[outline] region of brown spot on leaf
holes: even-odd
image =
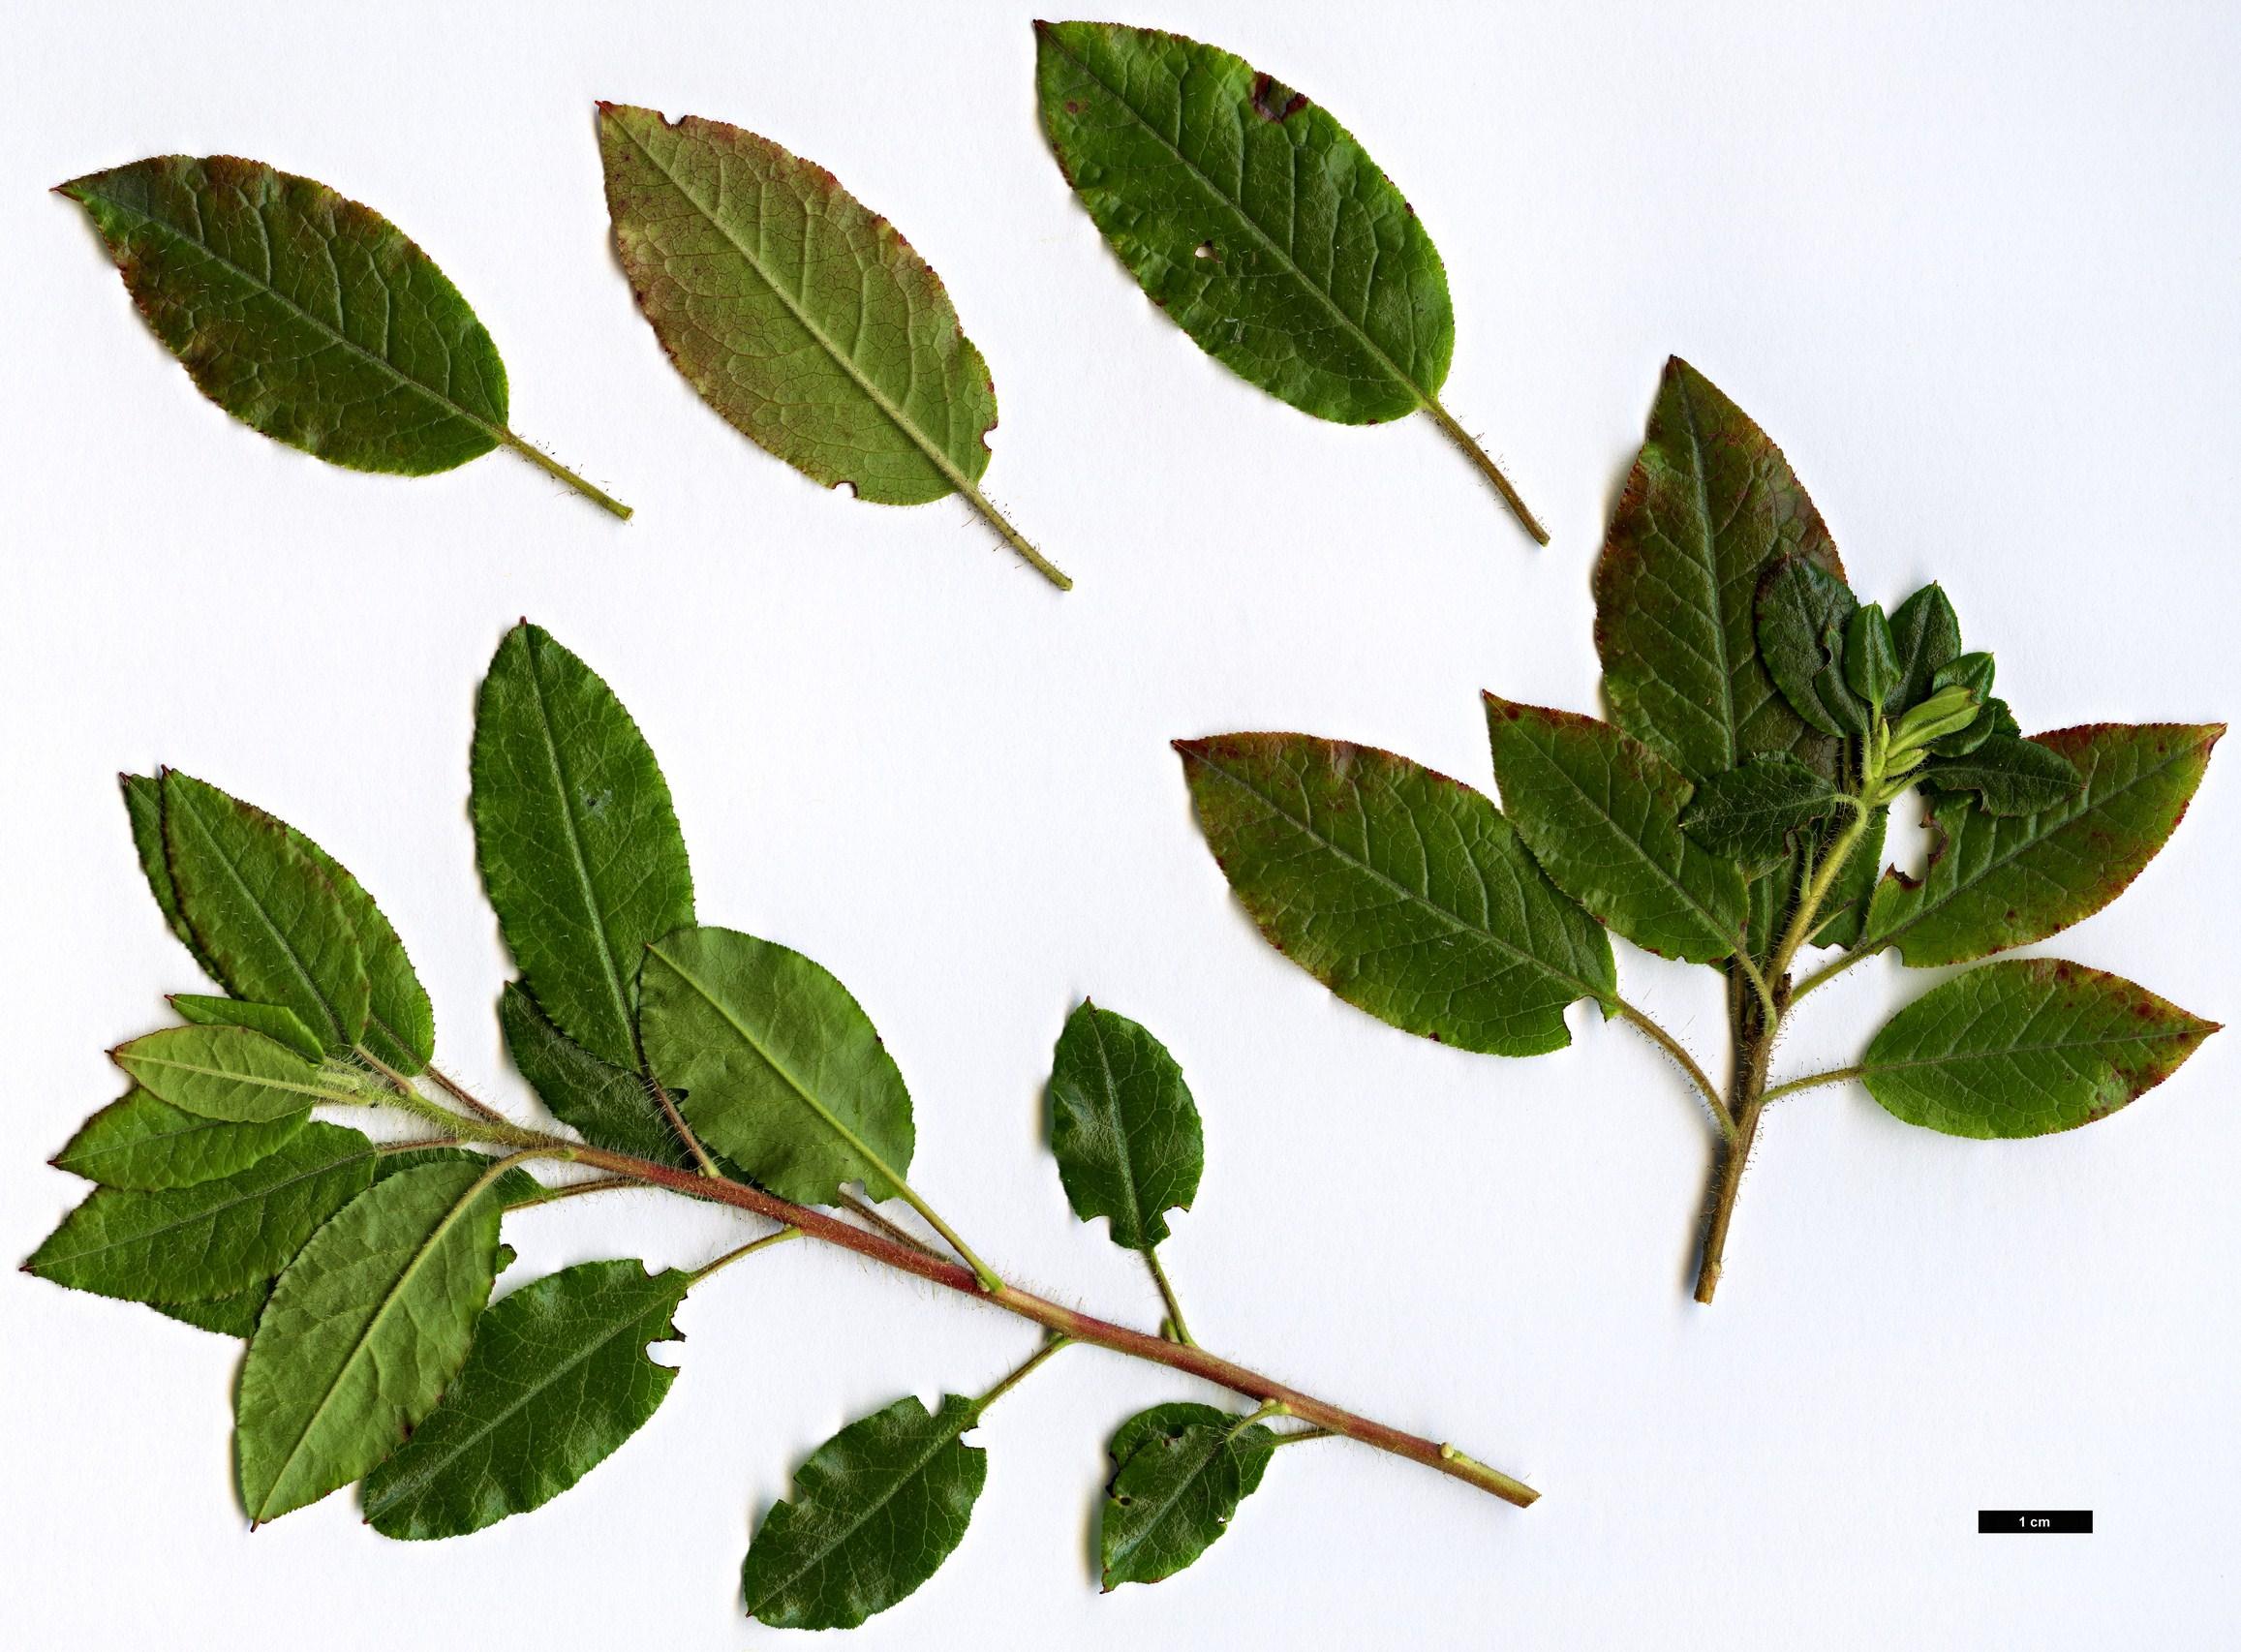
[[[1308,106],[1308,98],[1276,81],[1268,74],[1258,74],[1254,79],[1251,100],[1254,110],[1266,121],[1280,123]]]

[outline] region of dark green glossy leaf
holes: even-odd
[[[1653,953],[1695,963],[1718,962],[1735,951],[1747,917],[1742,877],[1734,864],[1709,853],[1680,830],[1690,783],[1672,764],[1608,722],[1578,715],[1508,702],[1487,693],[1485,703],[1503,811],[1553,883],[1612,929]]]
[[[961,1542],[986,1477],[986,1453],[960,1438],[978,1420],[979,1406],[971,1399],[946,1394],[934,1415],[913,1395],[847,1425],[818,1448],[795,1472],[792,1499],[775,1504],[753,1538],[741,1571],[747,1614],[775,1628],[851,1628],[903,1600],[927,1580]]]
[[[394,928],[355,877],[308,837],[289,826],[289,839],[327,879],[351,923],[369,980],[368,1013],[361,1043],[381,1061],[408,1077],[423,1071],[433,1056],[435,1033],[432,1006]]]
[[[245,1170],[287,1144],[309,1118],[307,1109],[260,1122],[225,1122],[182,1110],[137,1086],[124,1097],[91,1117],[53,1162],[58,1167],[105,1186],[153,1192],[222,1179]]]
[[[1101,1581],[1107,1593],[1123,1582],[1154,1583],[1185,1568],[1223,1534],[1243,1498],[1257,1489],[1275,1446],[1275,1436],[1266,1427],[1203,1404],[1177,1402],[1156,1406],[1131,1417],[1115,1435],[1108,1449],[1116,1471],[1107,1487],[1100,1524]]]
[[[94,220],[143,316],[209,399],[269,437],[350,469],[409,474],[444,472],[485,453],[505,440],[507,379],[495,347],[465,300],[423,252],[382,216],[313,180],[236,158],[168,156],[94,173],[59,187]]]
[[[163,818],[169,868],[182,913],[220,981],[235,997],[291,1009],[330,1053],[344,1053],[357,1043],[365,1027],[370,987],[353,923],[334,886],[293,841],[289,827],[262,811],[179,771],[164,772]]]
[[[468,1361],[435,1411],[363,1484],[360,1502],[368,1522],[388,1538],[419,1540],[459,1536],[549,1502],[591,1471],[655,1413],[677,1373],[646,1358],[649,1343],[679,1339],[670,1318],[692,1279],[677,1270],[651,1276],[639,1261],[602,1261],[580,1264],[528,1284],[490,1307],[476,1323]]]
[[[282,1006],[261,1004],[225,996],[181,994],[169,995],[169,1000],[184,1020],[197,1025],[244,1027],[278,1042],[312,1062],[322,1060],[324,1053],[321,1040],[291,1011]]]
[[[1449,370],[1455,329],[1444,267],[1428,234],[1399,192],[1329,112],[1228,52],[1175,35],[1104,22],[1036,23],[1041,121],[1063,172],[1106,238],[1150,297],[1203,349],[1252,383],[1319,417],[1356,425],[1394,420],[1433,403]]]
[[[322,1222],[372,1184],[377,1149],[358,1132],[320,1122],[305,1123],[282,1146],[234,1176],[156,1193],[100,1188],[79,1205],[24,1266],[27,1270],[72,1288],[141,1301],[204,1300],[244,1291],[280,1272]]]
[[[218,965],[204,954],[180,909],[166,851],[162,813],[163,783],[155,777],[120,774],[119,780],[138,857],[152,896],[170,930],[213,980],[219,979]]]
[[[645,944],[693,921],[692,886],[686,847],[660,767],[636,725],[604,682],[541,629],[525,622],[507,633],[480,690],[472,757],[472,810],[483,880],[507,944],[540,1008],[573,1041],[613,1065],[633,1069],[641,1064],[633,1031],[637,975]]]
[[[1892,871],[1877,885],[1860,948],[1897,946],[1906,964],[1921,966],[1960,963],[2044,938],[2097,911],[2123,891],[2164,842],[2186,809],[2225,725],[2095,724],[2037,736],[2036,742],[2070,761],[2085,779],[2076,795],[2051,809],[2014,819],[1989,815],[1964,794],[1946,794],[1931,807],[1940,844],[1919,881]]]
[[[110,1054],[120,1067],[154,1095],[179,1109],[211,1119],[257,1123],[287,1117],[322,1101],[345,1099],[347,1092],[324,1081],[320,1067],[270,1037],[236,1025],[192,1025],[159,1030],[119,1047]]]
[[[1980,807],[1988,813],[2004,816],[2023,815],[2052,809],[2078,792],[2084,780],[2076,766],[2052,748],[2011,734],[1994,733],[1966,755],[1933,760],[1923,769],[1922,778],[1929,786],[1945,792],[1978,792]]]
[[[246,1339],[253,1334],[271,1293],[274,1280],[264,1280],[245,1291],[204,1301],[158,1302],[147,1304],[164,1315],[211,1332]]]
[[[502,1199],[483,1164],[435,1164],[389,1176],[355,1199],[317,1232],[281,1275],[250,1343],[237,1388],[235,1453],[239,1492],[253,1523],[273,1519],[359,1478],[381,1461],[431,1409],[467,1356],[475,1320],[486,1303],[495,1274]]]
[[[2037,1136],[2076,1127],[2119,1110],[2171,1074],[2216,1027],[2117,976],[2053,959],[1998,961],[1947,981],[1902,1010],[1874,1037],[1863,1062],[1862,1083],[1886,1109],[1907,1122],[1960,1136],[1980,1138]]]
[[[1111,1240],[1125,1248],[1147,1250],[1168,1238],[1165,1210],[1191,1207],[1203,1167],[1203,1139],[1198,1112],[1179,1066],[1161,1043],[1141,1025],[1086,1001],[1071,1014],[1056,1047],[1050,1088],[1050,1139],[1069,1203],[1080,1220],[1107,1217]]]
[[[833,1204],[844,1182],[860,1179],[874,1202],[894,1197],[913,1154],[914,1133],[910,1100],[902,1076],[868,1017],[843,985],[819,964],[783,946],[727,929],[702,928],[679,931],[650,947],[643,974],[641,1026],[648,1059],[699,1138],[775,1194],[799,1203]]]
[[[1233,890],[1271,942],[1343,999],[1397,1027],[1472,1051],[1528,1056],[1567,1046],[1564,1007],[1582,996],[1611,1002],[1616,978],[1608,935],[1589,914],[1550,883],[1510,822],[1480,793],[1391,752],[1300,734],[1234,734],[1176,743],[1205,836]]]
[[[690,1156],[639,1076],[604,1062],[553,1027],[526,989],[509,982],[500,1000],[500,1022],[513,1062],[555,1117],[577,1131],[593,1145],[680,1167],[688,1166]]]
[[[1763,875],[1789,855],[1795,834],[1837,810],[1835,787],[1827,778],[1786,754],[1752,759],[1734,770],[1711,776],[1699,785],[1680,816],[1680,824],[1693,839],[1714,854],[1740,863],[1747,877]]]
[[[1865,734],[1870,724],[1869,709],[1849,686],[1845,664],[1845,633],[1857,612],[1857,602],[1840,575],[1804,557],[1794,555],[1776,564],[1765,574],[1756,602],[1759,650],[1787,703],[1808,723],[1829,735]]]
[[[1677,357],[1668,362],[1645,440],[1612,522],[1595,573],[1596,636],[1612,720],[1700,781],[1755,754],[1788,752],[1832,775],[1836,744],[1807,725],[1782,697],[1760,656],[1754,606],[1762,577],[1774,560],[1792,554],[1841,580],[1837,552],[1816,508],[1774,444],[1718,389]]]
[[[1911,595],[1889,617],[1897,682],[1884,708],[1894,717],[1928,697],[1937,672],[1961,653],[1961,634],[1957,617],[1940,586],[1931,583]]]
[[[1871,813],[1868,825],[1824,899],[1823,914],[1811,940],[1818,946],[1852,947],[1860,935],[1882,869],[1888,810],[1881,807]],[[1845,823],[1837,820],[1823,837],[1825,853],[1831,834]]]

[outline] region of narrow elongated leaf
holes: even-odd
[[[208,1300],[244,1291],[279,1273],[328,1217],[373,1183],[377,1148],[356,1131],[316,1121],[299,1127],[291,1140],[234,1176],[160,1192],[100,1188],[75,1209],[24,1266],[27,1270],[66,1286],[133,1300],[172,1302]]]
[[[421,1073],[433,1056],[435,1033],[432,1006],[396,931],[356,878],[315,841],[290,826],[290,841],[326,877],[352,925],[369,980],[368,1015],[360,1042],[380,1060],[407,1076]]]
[[[483,879],[507,944],[541,1009],[572,1040],[612,1065],[635,1070],[641,1059],[633,1033],[637,973],[645,944],[693,921],[692,885],[686,847],[660,769],[637,726],[604,682],[544,631],[525,622],[507,633],[480,689],[472,758],[472,811]]]
[[[1821,772],[1833,774],[1835,742],[1806,724],[1781,695],[1760,656],[1754,606],[1761,578],[1772,561],[1792,554],[1841,579],[1843,569],[1826,525],[1776,445],[1729,399],[1678,357],[1669,360],[1646,436],[1609,530],[1594,578],[1597,644],[1612,720],[1699,781],[1761,753],[1789,752]]]
[[[197,1025],[243,1027],[278,1042],[312,1062],[322,1060],[324,1053],[321,1040],[292,1012],[282,1006],[260,1004],[241,999],[204,994],[171,994],[169,1000],[184,1020]]]
[[[741,1571],[747,1614],[775,1628],[851,1628],[903,1600],[927,1580],[961,1542],[986,1477],[986,1453],[960,1439],[980,1416],[976,1401],[945,1394],[933,1414],[913,1395],[847,1425],[818,1448],[795,1472],[792,1499],[775,1504],[753,1538]]]
[[[1679,817],[1685,832],[1711,852],[1741,864],[1747,876],[1762,875],[1791,852],[1794,836],[1836,810],[1836,790],[1829,779],[1786,754],[1752,759],[1735,769],[1705,778]]]
[[[654,1414],[677,1374],[646,1358],[648,1344],[680,1338],[670,1319],[692,1277],[677,1270],[651,1276],[635,1260],[581,1263],[526,1285],[488,1309],[476,1323],[468,1361],[435,1411],[363,1484],[360,1502],[369,1524],[390,1538],[419,1540],[459,1536],[549,1502],[591,1471]]]
[[[245,1339],[253,1335],[263,1308],[271,1294],[274,1281],[264,1280],[245,1291],[202,1301],[158,1302],[147,1304],[160,1313],[201,1330]]]
[[[1875,810],[1851,855],[1825,897],[1822,916],[1813,934],[1813,945],[1851,948],[1861,933],[1882,868],[1888,814],[1888,807]],[[1844,821],[1831,822],[1831,830],[1841,829]],[[1827,852],[1828,838],[1825,831],[1823,852]]]
[[[1154,1583],[1187,1567],[1225,1531],[1242,1499],[1257,1489],[1275,1447],[1274,1433],[1258,1423],[1241,1426],[1242,1419],[1206,1405],[1175,1401],[1131,1416],[1117,1432],[1108,1449],[1116,1471],[1106,1489],[1099,1533],[1103,1588],[1108,1593],[1123,1582]]]
[[[120,774],[119,780],[136,849],[149,890],[170,930],[213,981],[221,978],[217,964],[207,957],[182,914],[168,861],[162,816],[163,782],[155,777]]]
[[[1863,1062],[1862,1080],[1880,1104],[1905,1121],[1967,1138],[2031,1137],[2077,1127],[2119,1110],[2171,1074],[2218,1025],[2195,1017],[2121,977],[2058,960],[2002,960],[1946,981],[1901,1011],[1874,1037]]]
[[[1105,1215],[1112,1242],[1129,1249],[1146,1250],[1168,1238],[1165,1210],[1190,1208],[1203,1168],[1203,1140],[1199,1115],[1178,1063],[1154,1036],[1139,1024],[1085,1000],[1070,1016],[1056,1048],[1051,1085],[1051,1144],[1072,1210],[1085,1222]]]
[[[160,1191],[221,1179],[242,1172],[287,1144],[309,1118],[305,1109],[259,1122],[227,1122],[184,1111],[138,1086],[89,1119],[53,1162],[58,1167],[106,1186],[142,1191]]]
[[[833,1204],[843,1182],[860,1179],[875,1202],[895,1196],[915,1146],[911,1103],[902,1076],[864,1011],[842,984],[817,964],[786,948],[729,929],[696,928],[673,933],[650,947],[644,970],[641,1024],[648,1059],[699,1137],[774,1193],[799,1203]]]
[[[1293,734],[1234,734],[1176,743],[1205,836],[1233,890],[1271,942],[1343,999],[1397,1027],[1469,1050],[1514,1055],[1537,1055],[1567,1046],[1564,1006],[1583,996],[1610,1002],[1616,977],[1608,935],[1587,912],[1550,883],[1510,822],[1482,794],[1389,751]]]
[[[552,1114],[596,1146],[683,1167],[690,1157],[674,1130],[661,1115],[642,1077],[600,1060],[554,1027],[530,994],[517,983],[508,983],[501,997],[500,1021],[512,1060]]]
[[[2071,759],[2044,745],[2011,734],[1993,733],[1964,755],[1934,760],[1923,770],[1923,781],[1939,791],[1978,793],[1980,806],[1993,815],[2015,816],[2052,809],[2078,792],[2084,780]]]
[[[1592,718],[1509,702],[1487,693],[1485,704],[1503,811],[1554,884],[1613,930],[1651,952],[1695,963],[1716,962],[1733,954],[1745,929],[1744,879],[1733,861],[1709,852],[1682,832],[1679,820],[1691,784],[1672,764],[1615,727]]]
[[[263,811],[176,770],[163,774],[163,815],[168,860],[182,913],[220,981],[235,997],[287,1007],[332,1052],[348,1052],[364,1033],[370,987],[353,923],[333,885],[294,842],[289,828]]]
[[[240,1122],[266,1122],[299,1113],[318,1102],[342,1099],[347,1092],[322,1082],[320,1067],[269,1037],[237,1025],[170,1027],[137,1039],[111,1052],[116,1063],[156,1096],[177,1108],[208,1118]]]
[[[1871,706],[1855,693],[1847,678],[1844,636],[1859,606],[1841,577],[1803,556],[1788,556],[1774,564],[1764,576],[1756,601],[1758,644],[1764,661],[1792,710],[1827,735],[1864,734],[1870,726]]]
[[[1960,963],[2044,938],[2097,911],[2123,891],[2164,842],[2187,808],[2224,725],[2094,724],[2036,736],[2036,742],[2069,760],[2085,779],[2078,793],[2054,808],[2015,819],[1990,816],[1965,795],[1947,795],[1930,811],[1940,841],[1920,881],[1890,871],[1875,890],[1860,948],[1898,947],[1905,963],[1916,967]]]
[[[390,1176],[358,1197],[320,1230],[281,1275],[249,1346],[236,1392],[236,1470],[242,1502],[254,1523],[271,1520],[357,1479],[381,1461],[431,1409],[467,1356],[475,1320],[486,1302],[495,1274],[502,1200],[481,1164],[436,1164]]]

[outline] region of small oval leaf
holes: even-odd
[[[1103,1589],[1108,1592],[1124,1582],[1154,1583],[1185,1568],[1225,1532],[1242,1499],[1257,1489],[1275,1447],[1275,1435],[1265,1426],[1202,1404],[1177,1402],[1151,1407],[1125,1422],[1107,1448],[1116,1471],[1106,1489],[1099,1533]]]
[[[1143,1025],[1086,1001],[1071,1014],[1056,1047],[1050,1088],[1050,1141],[1069,1202],[1080,1220],[1107,1217],[1112,1242],[1128,1249],[1147,1250],[1168,1238],[1165,1210],[1190,1208],[1203,1168],[1203,1137],[1197,1110],[1179,1066],[1161,1043]]]

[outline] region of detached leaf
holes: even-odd
[[[1508,702],[1487,693],[1484,697],[1502,807],[1538,862],[1557,887],[1620,934],[1661,956],[1696,963],[1717,962],[1735,952],[1747,915],[1743,880],[1735,866],[1707,852],[1681,831],[1681,811],[1690,783],[1673,765],[1612,725],[1583,716]]]
[[[507,379],[494,343],[460,293],[422,251],[384,217],[317,182],[240,158],[167,156],[93,173],[58,187],[84,208],[114,258],[137,307],[209,399],[266,436],[353,470],[417,475],[448,471],[503,444],[514,446],[621,516],[629,512],[525,446],[507,428]]]
[[[435,1412],[363,1484],[360,1506],[373,1528],[396,1540],[456,1537],[545,1504],[579,1481],[651,1418],[677,1374],[646,1358],[649,1343],[680,1339],[670,1318],[692,1279],[677,1270],[651,1276],[639,1261],[583,1263],[525,1285],[481,1314],[467,1361]]]
[[[1208,842],[1236,894],[1270,942],[1346,1001],[1405,1031],[1478,1052],[1530,1056],[1568,1045],[1563,1009],[1581,996],[1608,1003],[1615,993],[1615,971],[1608,936],[1592,917],[1550,881],[1508,820],[1483,795],[1394,753],[1301,734],[1233,734],[1176,744]]]
[[[162,816],[162,782],[154,777],[120,774],[119,780],[138,859],[150,892],[170,930],[212,980],[220,979],[219,967],[202,950],[181,912],[167,856]]]
[[[321,1102],[343,1099],[337,1088],[322,1082],[321,1068],[273,1039],[237,1025],[169,1027],[125,1044],[111,1053],[115,1063],[161,1100],[208,1119],[261,1123],[289,1117]]]
[[[291,1009],[217,995],[171,994],[169,1000],[184,1020],[196,1025],[243,1027],[278,1042],[313,1063],[323,1059],[324,1052],[320,1040]]]
[[[344,1054],[358,1042],[365,1028],[370,990],[364,960],[349,911],[329,879],[298,845],[284,822],[175,769],[163,775],[163,817],[169,865],[182,913],[220,982],[237,998],[282,1006],[294,1013],[331,1054]]]
[[[53,1162],[55,1166],[106,1186],[144,1191],[160,1191],[221,1179],[247,1169],[287,1144],[309,1118],[305,1109],[261,1122],[225,1122],[182,1110],[137,1086],[124,1097],[91,1117]]]
[[[1791,851],[1794,835],[1836,811],[1836,791],[1830,780],[1788,754],[1754,759],[1734,770],[1708,777],[1697,789],[1680,816],[1681,827],[1711,853],[1741,863],[1745,875],[1758,876],[1772,869]]]
[[[232,1177],[155,1193],[101,1188],[79,1205],[25,1264],[26,1270],[69,1287],[132,1300],[171,1302],[206,1300],[240,1293],[280,1272],[326,1218],[372,1184],[377,1149],[355,1131],[315,1121],[301,1125],[286,1144]]]
[[[270,1298],[273,1282],[267,1279],[247,1290],[232,1295],[202,1301],[166,1302],[149,1303],[157,1312],[204,1331],[245,1339],[253,1335],[263,1308]]]
[[[678,370],[709,405],[751,441],[824,485],[852,484],[859,499],[910,505],[960,493],[1025,557],[1062,588],[1071,583],[1036,554],[976,489],[991,457],[985,437],[998,418],[989,367],[966,336],[941,280],[890,223],[856,200],[831,173],[750,131],[690,115],[670,124],[657,110],[600,103],[598,125],[616,250],[642,311]]]
[[[1138,1413],[1121,1425],[1108,1448],[1116,1472],[1107,1488],[1099,1530],[1103,1588],[1108,1593],[1123,1582],[1154,1583],[1187,1567],[1225,1531],[1243,1498],[1257,1489],[1275,1447],[1274,1433],[1258,1423],[1241,1426],[1243,1419],[1206,1405],[1175,1401]]]
[[[1762,576],[1772,562],[1790,555],[1841,581],[1842,566],[1822,518],[1776,445],[1729,399],[1678,357],[1669,360],[1645,439],[1611,525],[1595,573],[1596,636],[1612,720],[1699,781],[1761,753],[1790,752],[1820,772],[1834,774],[1835,743],[1806,724],[1783,698],[1760,655],[1754,605]]]
[[[541,1008],[573,1041],[614,1066],[636,1070],[641,1064],[633,1030],[637,975],[645,944],[693,921],[692,884],[686,847],[660,769],[633,720],[603,681],[539,627],[522,622],[502,642],[479,692],[472,760],[472,811],[483,880],[509,949]]]
[[[239,1491],[252,1522],[269,1521],[357,1479],[381,1461],[432,1408],[467,1355],[475,1320],[487,1300],[495,1273],[503,1195],[489,1183],[485,1164],[430,1165],[388,1177],[353,1201],[319,1231],[282,1274],[248,1348],[237,1389],[235,1453]]]
[[[1964,756],[1932,760],[1921,774],[1927,784],[1944,792],[1979,792],[1980,807],[1990,814],[2008,816],[2030,814],[2054,808],[2079,791],[2084,780],[2074,763],[2051,748],[2011,734],[1994,733]]]
[[[686,1169],[690,1156],[639,1076],[610,1065],[574,1043],[551,1025],[530,994],[517,983],[508,983],[500,1000],[500,1021],[512,1060],[552,1114],[597,1146]]]
[[[2168,838],[2197,786],[2224,725],[2095,724],[2041,734],[2035,742],[2069,760],[2085,779],[2077,794],[2053,808],[2016,819],[1992,816],[1962,795],[1944,795],[1930,809],[1940,843],[1919,882],[1892,870],[1876,888],[1860,948],[1897,946],[1907,965],[1925,966],[1960,963],[2044,938],[2099,910],[2126,888]]]
[[[980,1416],[976,1401],[946,1394],[934,1415],[913,1395],[846,1426],[817,1449],[795,1473],[793,1499],[775,1504],[753,1538],[741,1571],[747,1614],[774,1628],[852,1628],[903,1600],[930,1578],[962,1540],[986,1478],[986,1453],[959,1438]]]
[[[2112,1114],[2168,1077],[2218,1025],[2204,1022],[2120,977],[2057,960],[1999,961],[1943,983],[1900,1012],[1876,1035],[1863,1061],[1863,1083],[1879,1103],[1902,1120],[1954,1135],[1979,1138],[2038,1136],[2075,1127]]]
[[[643,978],[642,1030],[649,1062],[699,1137],[778,1196],[803,1204],[832,1205],[845,1181],[860,1180],[875,1203],[895,1196],[911,1158],[915,1139],[910,1101],[902,1075],[859,1004],[828,970],[790,949],[735,931],[707,927],[679,931],[649,948]]]
[[[1788,558],[1775,565],[1765,577],[1756,601],[1759,649],[1789,705],[1803,719],[1827,735],[1863,734],[1869,728],[1871,708],[1851,688],[1845,664],[1845,634],[1859,607],[1841,576],[1804,558]]]
[[[1191,1207],[1204,1164],[1200,1117],[1180,1067],[1160,1042],[1141,1025],[1086,1001],[1071,1014],[1056,1047],[1050,1088],[1051,1144],[1070,1205],[1080,1220],[1107,1217],[1112,1242],[1128,1249],[1147,1250],[1169,1237],[1164,1211]]]

